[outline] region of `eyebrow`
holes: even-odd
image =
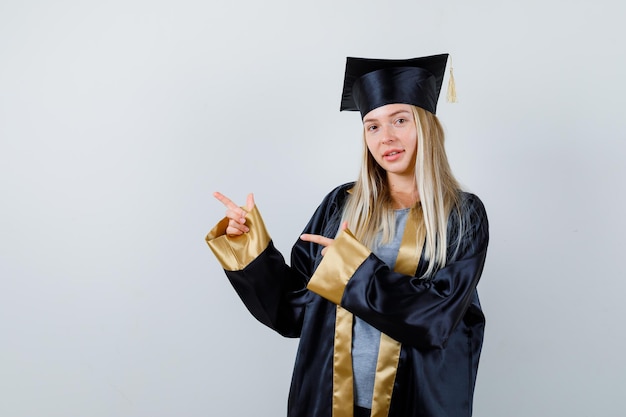
[[[407,110],[398,110],[386,116],[383,117],[386,117],[391,118],[398,115],[398,114],[403,113],[409,114],[411,113]],[[363,124],[364,124],[376,121],[379,120],[376,118],[368,118],[363,120]]]

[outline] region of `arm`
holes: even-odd
[[[232,285],[250,312],[261,322],[284,336],[296,337],[300,335],[304,310],[312,294],[307,290],[306,285],[315,267],[320,251],[318,246],[310,243],[299,241],[292,247],[291,266],[287,265],[282,255],[274,246],[256,206],[249,201],[245,210],[236,206],[227,199],[227,216],[210,231],[206,238],[208,244],[221,264]],[[336,194],[341,194],[337,189],[327,197],[318,208],[304,231],[321,234],[328,233],[328,221],[337,210]]]
[[[349,231],[343,231],[330,247],[308,285],[309,289],[350,311],[398,341],[420,348],[444,347],[450,335],[464,316],[471,302],[484,265],[488,241],[488,224],[483,205],[477,197],[471,195],[466,204],[467,227],[458,255],[428,279],[421,279],[392,271],[367,248],[357,241]],[[459,219],[450,218],[452,226]],[[418,270],[423,270],[423,259]]]
[[[256,206],[254,206],[246,215],[247,232],[237,236],[228,235],[225,231],[228,218],[224,219],[210,231],[206,238],[207,243],[222,266],[231,284],[250,312],[257,320],[281,334],[290,337],[298,337],[301,323],[300,317],[304,303],[302,299],[306,292],[306,281],[302,272],[291,268],[286,264],[282,255],[274,246],[271,240]]]

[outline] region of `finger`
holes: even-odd
[[[245,225],[246,221],[245,217],[247,213],[246,211],[238,207],[234,210],[230,209],[226,211],[226,217],[240,223]]]
[[[348,228],[348,223],[349,222],[345,221],[341,224],[341,228],[342,232],[343,230],[347,230]]]
[[[235,228],[229,227],[226,230],[226,235],[229,236],[239,236],[243,234],[243,232],[242,231]]]
[[[334,240],[320,235],[310,234],[302,234],[299,239],[306,241],[319,244],[324,246],[328,246],[332,244]]]
[[[254,197],[253,193],[249,193],[247,197],[246,208],[248,212],[250,211],[254,208],[255,204]]]
[[[231,236],[233,235],[237,236],[249,232],[249,228],[246,225],[238,223],[237,221],[231,219],[226,229],[226,234]]]
[[[234,202],[224,195],[218,192],[214,192],[214,197],[224,204],[228,209],[234,210],[238,208],[238,207]]]

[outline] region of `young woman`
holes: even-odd
[[[250,194],[243,209],[218,192],[214,194],[227,208],[226,216],[205,238],[246,307],[260,321],[284,336],[300,338],[287,409],[289,417],[350,417],[354,416],[425,417],[453,417],[470,416],[485,322],[476,291],[485,260],[488,241],[488,221],[479,197],[461,190],[450,169],[445,152],[443,130],[435,115],[447,59],[447,54],[406,60],[380,60],[348,58],[341,110],[360,110],[364,131],[364,147],[361,174],[356,182],[339,186],[326,196],[293,248],[289,266],[274,246]]]

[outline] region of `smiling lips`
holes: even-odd
[[[387,161],[394,161],[399,158],[401,154],[405,152],[404,150],[400,149],[391,149],[383,154],[383,158]]]

